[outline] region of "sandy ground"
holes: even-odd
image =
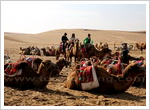
[[[50,78],[50,80],[46,88],[44,89],[36,89],[26,90],[22,91],[18,89],[4,86],[4,105],[7,106],[146,106],[146,88],[142,87],[143,86],[137,87],[133,87],[135,86],[130,87],[125,93],[109,95],[100,94],[93,91],[89,92],[83,91],[71,90],[63,87],[63,83],[66,79],[67,76],[69,72],[71,72],[73,67],[69,67],[71,68],[64,68],[61,72],[61,76],[59,77]],[[122,42],[126,42],[132,44],[136,43],[137,42],[146,42],[146,33],[144,32],[131,32],[113,31],[91,30],[85,30],[81,29],[75,30],[71,29],[69,30],[57,30],[36,34],[27,34],[9,33],[5,33],[4,42],[4,48],[5,52],[7,51],[13,62],[18,61],[20,56],[19,53],[19,47],[25,47],[35,45],[33,46],[44,47],[52,45],[57,46],[59,45],[60,39],[64,32],[68,32],[68,37],[70,37],[72,33],[75,33],[77,38],[79,38],[81,42],[86,36],[89,32],[92,36],[92,40],[93,38],[94,43],[99,43],[100,41],[104,42],[108,42],[108,45],[109,43],[111,49],[113,49],[113,43],[121,44]],[[145,57],[146,57],[146,53],[144,50],[144,54],[140,54],[140,51],[131,51],[130,54],[134,56],[138,56],[141,55]],[[43,56],[39,58],[46,59],[51,59],[54,63],[55,61],[55,57],[47,57]]]

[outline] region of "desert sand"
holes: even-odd
[[[125,93],[109,95],[100,94],[93,91],[89,92],[84,91],[72,90],[63,87],[63,83],[66,79],[69,72],[71,72],[73,67],[67,68],[64,67],[62,71],[61,72],[61,77],[57,77],[51,78],[50,79],[49,83],[45,89],[40,89],[24,90],[24,91],[14,88],[4,86],[4,105],[7,106],[146,106],[146,88],[142,87],[143,86],[137,87],[133,87],[135,86],[130,87]],[[94,41],[94,45],[96,43],[102,42],[106,42],[110,45],[109,46],[113,51],[114,53],[113,46],[114,42],[118,45],[119,45],[124,42],[135,45],[136,42],[146,42],[146,33],[145,31],[135,32],[117,31],[105,30],[100,30],[80,29],[62,29],[58,30],[54,30],[46,32],[35,34],[12,33],[6,32],[4,34],[4,49],[6,53],[7,51],[9,55],[14,63],[17,59],[18,61],[20,56],[19,51],[19,47],[36,46],[40,48],[49,46],[53,45],[56,47],[58,46],[61,40],[61,36],[66,32],[69,39],[70,38],[72,33],[75,33],[76,37],[82,42],[85,37],[86,37],[88,33],[90,33],[93,41]],[[144,56],[146,59],[146,51],[144,51],[144,54],[141,54],[140,51],[136,50],[137,51],[130,51],[130,54],[134,56]],[[50,59],[54,62],[56,61],[54,57],[50,57],[42,56],[39,58],[46,59]]]

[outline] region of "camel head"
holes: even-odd
[[[46,72],[51,73],[52,69],[54,66],[54,64],[50,61],[52,60],[44,60],[44,62],[43,60],[39,66],[38,71],[37,73],[40,74],[43,68],[44,69],[45,69]]]
[[[65,65],[67,67],[69,65],[71,65],[71,62],[67,61],[63,58],[61,59],[56,63],[59,64],[57,63]]]
[[[146,75],[146,67],[142,67],[140,66],[136,63],[132,63],[130,64],[125,68],[124,72],[127,72],[132,74],[133,75]]]

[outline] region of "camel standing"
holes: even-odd
[[[65,60],[66,58],[66,52],[62,52],[62,49],[59,47],[58,47],[55,52],[56,60],[59,60],[59,58],[61,54],[64,55]]]
[[[136,45],[137,49],[141,50],[141,54],[143,54],[143,50],[146,49],[146,43],[143,43],[139,44],[141,43],[136,43]]]
[[[80,60],[80,56],[79,49],[80,48],[79,45],[79,39],[76,39],[73,47],[69,50],[67,48],[66,53],[66,59],[71,62],[72,62],[72,58],[74,55],[74,60],[76,64],[77,58],[79,59],[77,60]]]

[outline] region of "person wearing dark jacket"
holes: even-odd
[[[128,56],[129,51],[126,43],[123,43],[122,46],[122,50],[121,54],[122,58],[122,63],[127,63],[128,65],[129,61],[128,63],[128,58],[129,54]]]
[[[64,34],[61,39],[63,44],[63,52],[65,52],[65,49],[67,46],[68,37],[67,39],[67,33],[64,33]]]

